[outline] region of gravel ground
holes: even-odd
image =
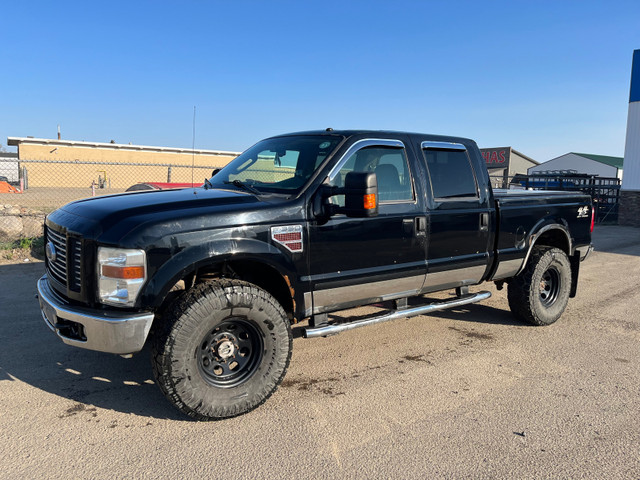
[[[582,266],[579,291],[562,318],[551,327],[529,327],[512,320],[504,292],[483,285],[495,295],[485,303],[351,331],[328,339],[295,339],[292,363],[283,385],[264,406],[240,418],[210,423],[192,422],[173,410],[153,383],[148,352],[144,351],[129,359],[72,348],[60,343],[42,322],[34,296],[36,280],[43,271],[42,262],[0,265],[0,470],[3,478],[282,478],[621,478],[638,479],[640,472],[640,229],[598,226],[593,236],[597,250]]]

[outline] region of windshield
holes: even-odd
[[[339,136],[319,135],[280,137],[261,141],[240,155],[223,168],[210,180],[211,186],[219,188],[227,188],[231,185],[244,190],[262,193],[277,193],[288,194],[297,193],[325,159],[336,147],[343,137]]]

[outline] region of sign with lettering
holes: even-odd
[[[490,148],[480,149],[482,155],[485,161],[487,168],[508,168],[509,164],[511,147],[502,147],[500,148]]]

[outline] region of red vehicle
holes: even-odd
[[[202,187],[204,183],[180,183],[170,182],[146,182],[142,183],[138,183],[133,185],[126,190],[126,192],[134,191],[153,190],[173,189],[180,188],[185,188]]]

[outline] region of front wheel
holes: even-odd
[[[202,284],[185,294],[172,308],[159,332],[154,336],[152,349],[154,374],[160,388],[172,404],[191,417],[201,420],[210,420],[228,418],[248,412],[266,401],[283,379],[290,360],[292,347],[292,334],[285,312],[275,299],[265,291],[247,282],[232,280],[220,280]]]
[[[520,274],[508,281],[508,300],[511,311],[516,318],[535,325],[549,325],[555,322],[564,312],[570,296],[572,274],[569,260],[565,252],[557,248],[541,247],[534,247],[533,251],[525,268]]]

